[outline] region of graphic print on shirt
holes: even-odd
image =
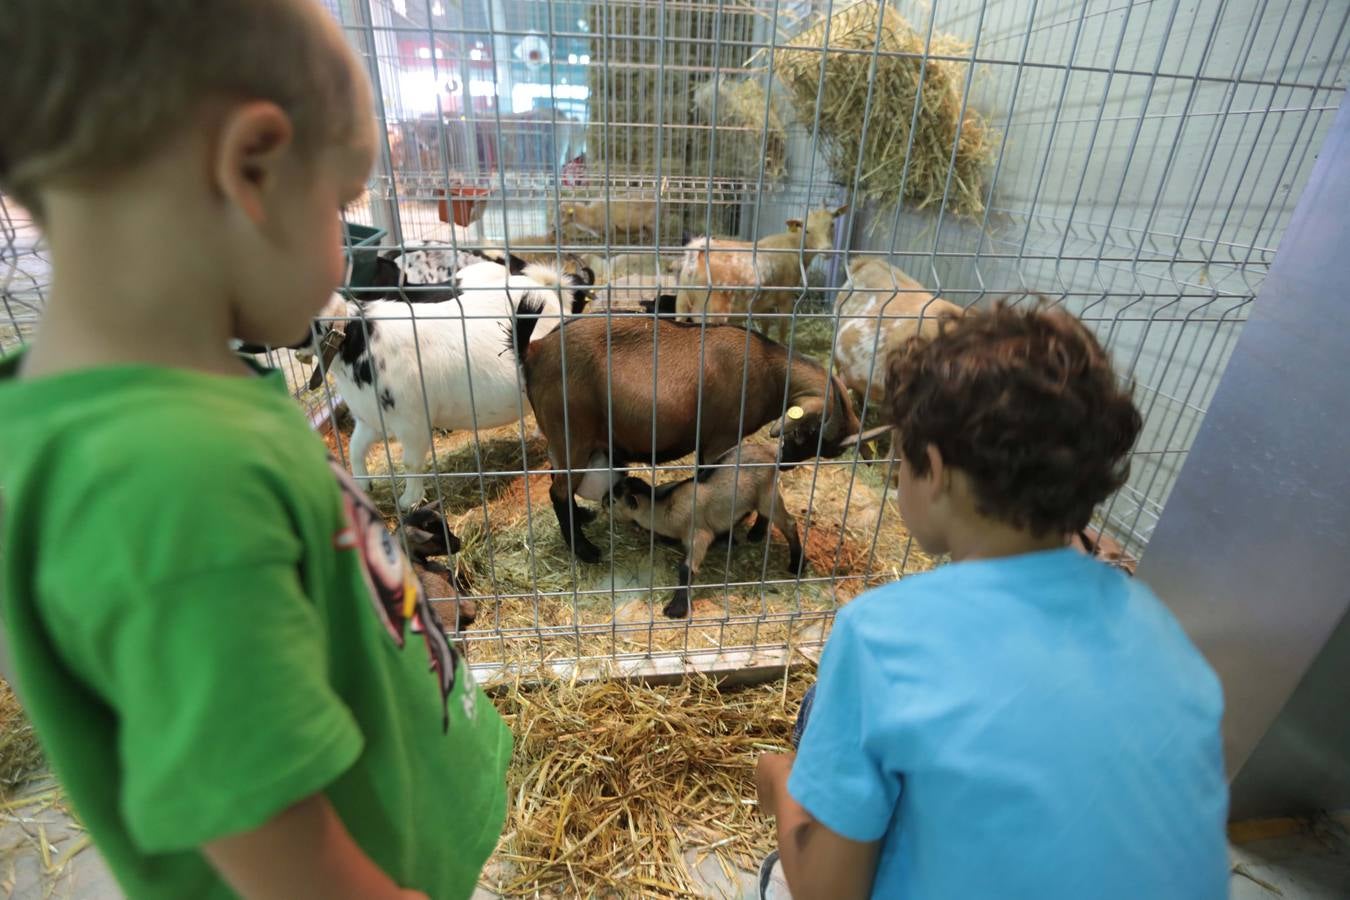
[[[432,670],[437,677],[443,708],[443,730],[449,730],[449,697],[455,686],[458,656],[434,610],[428,602],[416,573],[395,536],[388,531],[382,516],[340,463],[330,456],[328,460],[340,487],[347,524],[334,538],[336,548],[355,550],[372,605],[385,630],[400,649],[404,648],[408,630],[423,637]],[[466,693],[471,692],[472,685],[466,685]],[[465,705],[468,714],[472,707]]]

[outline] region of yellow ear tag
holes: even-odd
[[[793,405],[787,411],[787,417],[793,420],[801,419],[804,414],[803,409],[799,406]]]
[[[417,601],[421,587],[420,582],[411,567],[405,569],[405,573],[402,614],[404,619],[408,620],[412,619],[416,610]]]

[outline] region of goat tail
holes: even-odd
[[[541,262],[532,262],[525,265],[520,273],[512,274],[521,274],[543,286],[560,288],[573,287],[576,279],[554,264],[549,264]]]
[[[534,332],[545,307],[543,302],[526,292],[517,305],[515,315],[508,327],[507,348],[515,354],[518,363],[522,368],[526,361],[527,352]]]
[[[526,265],[520,274],[543,286],[570,292],[571,300],[569,311],[570,315],[578,315],[585,311],[585,307],[591,298],[590,286],[594,284],[595,278],[593,270],[581,263],[578,273],[568,272],[556,263],[534,262]]]

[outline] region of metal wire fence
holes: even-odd
[[[1105,342],[1146,417],[1128,484],[1099,510],[1094,524],[1133,558],[1143,554],[1346,86],[1350,7],[1332,0],[1272,3],[1267,0],[944,0],[864,6],[819,2],[617,2],[327,0],[375,81],[382,149],[366,198],[347,212],[349,221],[382,230],[378,250],[404,267],[416,250],[436,250],[449,270],[465,262],[459,252],[500,249],[596,276],[595,301],[581,317],[604,322],[608,333],[677,295],[687,240],[701,234],[751,240],[783,232],[813,209],[850,203],[816,252],[794,257],[787,301],[754,307],[754,324],[787,323],[785,344],[825,366],[840,362],[840,337],[851,318],[849,268],[875,258],[913,277],[876,290],[978,308],[1005,294],[1040,293],[1084,319]],[[362,329],[377,358],[363,388],[377,403],[340,395],[338,378],[309,391],[310,366],[288,350],[273,354],[336,453],[363,478],[394,520],[404,472],[425,449],[428,490],[464,543],[458,566],[485,603],[465,636],[475,661],[616,660],[744,653],[821,642],[834,610],[863,589],[934,565],[911,540],[889,499],[888,470],[847,454],[782,473],[783,503],[804,528],[806,571],[788,573],[782,541],[715,545],[698,575],[691,618],[666,620],[659,606],[677,586],[682,551],[604,512],[584,530],[602,549],[601,565],[576,561],[555,523],[547,482],[567,453],[541,438],[517,383],[505,410],[493,394],[493,358],[516,374],[503,334],[516,320],[489,285],[438,304],[375,303],[345,308],[323,321]],[[30,222],[0,200],[5,348],[24,337],[45,297],[48,269]],[[646,377],[654,408],[668,388],[659,369],[617,370],[607,348],[603,396],[612,422],[615,382]],[[661,458],[623,459],[659,484],[691,476],[693,460]],[[878,153],[900,160],[884,170],[898,203],[872,194]],[[958,159],[977,128],[978,183],[967,183]],[[939,82],[950,128],[935,138],[929,90]],[[872,319],[869,368],[895,316]],[[841,86],[836,65],[861,59],[864,77]],[[939,189],[921,202],[906,192],[935,172]],[[786,59],[808,78],[814,97],[787,83]],[[864,422],[877,421],[875,395],[854,396]],[[571,468],[573,482],[610,469],[605,460]],[[569,353],[563,331],[563,374],[594,361]],[[700,383],[701,393],[737,396],[738,384]],[[906,71],[917,80],[905,94],[886,78]],[[844,36],[848,13],[872,29]],[[348,296],[368,291],[354,266]],[[345,404],[357,418],[354,433],[339,412]]]

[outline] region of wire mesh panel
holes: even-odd
[[[540,0],[327,0],[375,82],[380,156],[366,196],[346,212],[352,267],[343,296],[320,318],[316,335],[359,336],[360,352],[332,353],[311,381],[319,346],[273,354],[328,441],[397,525],[425,498],[459,539],[458,578],[481,602],[465,637],[474,662],[524,663],[736,653],[820,642],[834,610],[864,589],[935,565],[914,543],[891,502],[888,469],[845,452],[778,472],[774,503],[801,527],[805,566],[796,573],[784,534],[753,542],[742,525],[704,549],[687,618],[664,616],[687,552],[592,500],[560,505],[554,475],[585,498],[623,469],[663,488],[694,475],[695,454],[666,452],[675,444],[709,451],[706,472],[746,473],[733,490],[755,491],[761,448],[779,449],[767,426],[837,402],[843,386],[864,426],[877,423],[883,335],[947,304],[979,310],[1001,296],[1041,294],[1083,318],[1107,344],[1146,417],[1128,485],[1099,509],[1096,525],[1131,557],[1142,555],[1346,86],[1350,6],[1331,0],[1040,0],[901,2],[544,2]],[[20,341],[46,295],[47,268],[30,222],[11,205],[0,206],[1,344]],[[825,375],[794,373],[740,329],[732,355],[707,319],[684,358],[662,340],[661,312],[687,301],[710,311],[716,294]],[[548,378],[549,409],[530,409],[516,357],[525,299],[536,343],[557,343],[560,365]],[[496,281],[468,270],[501,250],[546,267]],[[578,559],[565,542],[560,516],[598,550],[599,562]],[[902,314],[860,314],[852,303],[894,293]],[[717,459],[711,435],[748,432],[732,456]],[[692,384],[699,398],[693,415],[670,412],[670,399]],[[634,358],[617,335],[645,327],[646,358]],[[597,453],[578,451],[592,420],[604,423]],[[748,276],[712,275],[719,252]],[[590,305],[578,312],[574,292],[594,280]],[[710,503],[718,488],[693,487],[693,506]],[[640,441],[630,432],[639,419],[652,435]]]
[[[50,289],[50,261],[36,226],[27,212],[0,194],[0,355],[9,352],[26,343],[30,339]]]
[[[1273,254],[1329,119],[1345,91],[1347,7],[1334,2],[1079,2],[952,0],[937,3],[709,2],[544,3],[520,0],[451,4],[377,1],[338,9],[378,85],[387,148],[362,221],[387,228],[400,255],[430,243],[448,252],[503,246],[596,275],[595,300],[580,318],[603,319],[610,338],[617,323],[680,300],[689,255],[704,235],[763,244],[725,245],[757,262],[778,234],[795,234],[790,296],[752,308],[753,319],[805,358],[866,370],[851,399],[867,425],[877,421],[879,329],[874,321],[858,344],[853,290],[869,262],[911,301],[981,308],[1000,296],[1041,294],[1085,319],[1113,352],[1122,379],[1133,380],[1146,423],[1128,485],[1099,510],[1096,525],[1134,559],[1142,552]],[[428,415],[431,489],[464,545],[458,564],[488,604],[467,636],[479,660],[587,659],[763,648],[820,640],[833,609],[867,587],[931,566],[889,503],[887,472],[847,453],[780,473],[781,502],[804,529],[806,569],[790,574],[782,541],[714,545],[698,573],[691,619],[666,620],[660,609],[677,584],[684,551],[604,509],[581,530],[600,550],[601,563],[577,561],[561,536],[549,491],[551,474],[568,468],[573,487],[618,465],[664,486],[692,475],[693,460],[649,452],[623,457],[611,433],[607,453],[579,462],[520,405],[523,422],[473,430]],[[648,416],[679,377],[702,381],[710,370],[616,364],[613,344],[567,349],[568,328],[561,338],[563,388],[601,392],[611,428],[628,413],[611,406],[633,379],[647,379]],[[373,450],[368,479],[392,515],[402,490],[400,448]],[[700,384],[701,401],[746,413],[739,384],[717,377]],[[814,236],[787,223],[847,202],[852,208]],[[466,290],[452,314],[467,343],[473,303]],[[492,320],[499,333],[513,328],[510,309]],[[606,370],[599,383],[566,373]],[[774,441],[753,427],[748,446]]]

